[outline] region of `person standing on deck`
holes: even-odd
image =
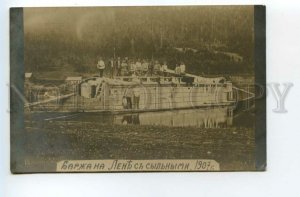
[[[175,74],[180,75],[181,71],[180,67],[177,63],[175,69]]]
[[[122,64],[121,59],[119,56],[116,62],[116,69],[115,67],[116,71],[116,76],[120,76],[121,72],[121,62]]]
[[[137,76],[138,74],[138,77],[141,73],[142,68],[142,64],[141,63],[139,58],[135,64]]]
[[[135,109],[139,109],[140,94],[140,90],[139,87],[135,87],[134,89],[133,87],[133,108]]]
[[[167,71],[168,69],[166,61],[165,61],[161,68],[161,70],[163,73],[164,77],[168,76],[167,75]]]
[[[97,68],[99,69],[99,76],[102,77],[103,77],[103,73],[105,68],[105,64],[101,57],[100,58],[97,64]]]
[[[136,72],[136,65],[134,61],[135,60],[131,60],[129,66],[129,73],[132,74]]]
[[[143,60],[142,63],[142,73],[143,75],[147,74],[148,70],[149,64],[146,60]]]
[[[126,60],[123,60],[121,64],[121,74],[120,72],[121,76],[125,76],[127,74],[127,70],[128,64],[127,65]]]
[[[160,69],[161,71],[161,66],[158,61],[155,61],[154,70],[154,74],[159,75]]]
[[[110,67],[110,72],[111,78],[114,78],[115,70],[114,72],[115,66],[114,58],[111,58],[110,63],[109,61]]]
[[[132,109],[132,95],[133,97],[132,93],[133,95],[132,88],[127,88],[125,91],[124,95],[126,99],[126,103],[127,103],[126,109]]]
[[[151,60],[148,68],[148,72],[151,77],[153,74],[154,67],[154,63],[153,60]]]
[[[185,73],[186,67],[184,63],[182,62],[181,61],[180,68],[180,74],[184,75]]]
[[[139,109],[140,92],[139,86],[137,85],[136,84],[133,88],[133,109]],[[132,80],[133,83],[140,84],[141,84],[141,82],[139,78],[135,75],[135,72],[132,76],[133,79]]]

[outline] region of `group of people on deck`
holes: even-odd
[[[168,66],[166,61],[165,60],[162,64],[158,61],[143,59],[130,59],[126,57],[122,59],[123,58],[117,57],[119,58],[112,58],[108,60],[104,61],[104,59],[100,57],[97,64],[97,68],[99,71],[100,78],[101,76],[102,78],[105,70],[106,74],[108,70],[112,79],[116,76],[163,76],[167,77],[169,72]],[[185,65],[182,61],[180,64],[175,67],[174,73],[180,75],[184,75],[185,73],[186,67]]]
[[[151,76],[149,77],[161,76],[168,77],[170,73],[181,76],[185,75],[186,67],[184,63],[176,64],[175,69],[173,70],[169,69],[166,61],[161,62],[152,60],[142,59],[130,59],[126,57],[124,58],[113,58],[106,60],[100,57],[97,64],[97,68],[99,71],[99,76],[103,77],[105,71],[105,75],[112,78],[117,77],[128,76],[132,76],[134,80],[139,80],[138,78],[139,76],[144,77]],[[136,86],[126,89],[123,96],[122,100],[122,104],[124,109],[132,109],[139,110],[140,100],[140,96],[141,92],[140,88],[137,84]]]

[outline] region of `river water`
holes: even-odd
[[[25,116],[25,125],[26,133],[23,134],[24,143],[25,147],[22,154],[26,160],[24,170],[30,172],[43,172],[55,171],[56,162],[67,159],[71,160],[94,159],[202,159],[213,159],[220,163],[222,170],[253,170],[255,165],[254,116],[252,110],[236,110],[226,107],[214,108],[152,112],[124,114],[80,113],[27,113]]]

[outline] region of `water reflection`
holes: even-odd
[[[246,114],[243,115],[239,118],[239,115],[235,114],[232,109],[225,107],[221,107],[217,108],[196,109],[182,110],[177,110],[157,112],[131,113],[133,114],[114,114],[92,113],[77,113],[73,114],[49,113],[43,113],[31,114],[26,118],[36,121],[40,121],[44,120],[49,121],[74,121],[92,123],[114,124],[125,125],[153,125],[158,126],[181,127],[187,127],[210,128],[224,128],[238,126],[242,126],[251,127],[254,125],[246,125],[240,120],[249,120],[250,117]],[[240,119],[237,122],[236,119],[238,118]],[[240,123],[241,125],[237,125]]]
[[[232,110],[225,108],[212,108],[214,109],[180,110],[173,111],[155,112],[150,112],[137,114],[121,115],[115,115],[113,120],[114,124],[121,124],[150,125],[155,125],[177,127],[187,127],[189,126],[203,128],[224,128],[232,126]]]
[[[133,114],[131,115],[125,115],[122,117],[121,124],[125,125],[129,124],[140,125],[140,121],[139,114]],[[119,118],[116,118],[114,119],[119,121],[120,120],[120,116]],[[118,124],[118,122],[113,122],[116,123]]]

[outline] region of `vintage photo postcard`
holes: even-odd
[[[10,83],[11,143],[11,173],[69,172],[163,172],[178,171],[182,172],[209,171],[264,171],[266,167],[266,108],[265,87],[266,83],[265,40],[265,6],[233,6],[158,6],[136,7],[86,7],[10,8]]]

